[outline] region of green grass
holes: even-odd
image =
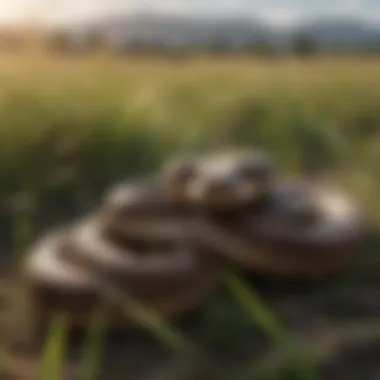
[[[104,294],[108,300],[109,300],[114,304],[119,306],[127,318],[132,318],[141,327],[147,330],[159,340],[174,350],[185,349],[189,346],[189,343],[184,335],[169,324],[161,314],[142,304],[124,292],[123,292],[108,283],[103,285],[104,290]]]
[[[335,169],[343,183],[363,204],[376,221],[380,224],[380,204],[377,200],[380,189],[380,174],[378,164],[380,157],[380,59],[326,59],[311,61],[259,61],[240,59],[222,61],[198,59],[176,63],[159,60],[127,61],[106,57],[65,60],[32,55],[18,60],[3,56],[0,61],[0,177],[2,237],[6,240],[12,233],[16,252],[20,253],[32,238],[35,216],[69,203],[74,205],[95,204],[104,190],[116,181],[129,177],[153,173],[168,156],[179,152],[200,151],[234,146],[266,148],[273,154],[282,173],[294,173],[304,166],[324,165]],[[262,328],[283,350],[291,347],[291,339],[246,287],[231,277],[229,282],[237,299],[249,310],[252,322]],[[187,338],[154,313],[150,313],[134,302],[122,297],[116,302],[131,310],[142,325],[174,349],[186,347]],[[49,335],[41,379],[57,379],[64,348],[64,325],[58,321]],[[84,349],[81,379],[92,380],[97,376],[103,329],[97,321],[90,332],[88,343]],[[314,378],[301,359],[295,360],[293,355],[291,362],[300,379],[307,380]]]
[[[67,319],[64,315],[57,315],[55,319],[52,321],[50,329],[48,333],[42,354],[42,358],[41,367],[39,371],[38,380],[45,380],[49,379],[54,380],[60,380],[64,366],[67,333],[69,325]]]
[[[152,172],[169,155],[178,151],[199,150],[229,146],[260,146],[271,150],[282,170],[293,171],[302,163],[314,161],[352,171],[351,176],[361,175],[366,178],[355,185],[355,189],[364,201],[376,194],[379,187],[377,168],[380,115],[380,71],[377,59],[358,61],[334,61],[261,63],[249,61],[197,61],[179,65],[159,61],[127,62],[106,58],[90,61],[57,61],[41,58],[34,58],[24,63],[0,62],[0,80],[4,83],[0,92],[0,182],[6,201],[22,187],[43,187],[43,198],[50,194],[65,198],[96,197],[109,184],[124,177]],[[33,74],[27,74],[27,66],[34,68]]]
[[[229,287],[234,297],[238,300],[242,307],[248,311],[253,321],[260,328],[271,338],[274,343],[284,354],[287,358],[287,362],[292,372],[292,379],[299,380],[316,380],[319,378],[311,360],[303,351],[284,328],[274,313],[265,306],[265,304],[243,280],[233,272],[227,272],[224,277],[226,283]],[[255,363],[254,368],[250,371],[245,370],[248,376],[255,377],[255,371],[260,374],[260,364]]]
[[[103,346],[108,324],[108,318],[109,312],[108,303],[102,302],[94,312],[89,324],[87,335],[87,338],[83,346],[83,356],[81,362],[81,366],[78,377],[78,380],[97,380],[99,377],[102,352]]]

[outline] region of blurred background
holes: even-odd
[[[380,224],[380,20],[380,2],[376,0],[323,0],[311,2],[295,0],[17,0],[0,0],[0,253],[5,263],[22,253],[27,245],[45,228],[71,220],[97,205],[99,198],[110,185],[123,179],[151,173],[170,155],[181,152],[197,152],[226,147],[261,147],[273,154],[282,173],[312,173],[327,170],[358,198],[374,221]],[[326,302],[326,310],[335,310],[333,321],[341,321],[336,315],[351,315],[378,318],[380,311],[380,286],[378,273],[370,275],[367,269],[345,284],[349,290],[343,293],[341,282],[333,296],[318,289],[315,302]],[[210,315],[213,334],[239,357],[246,320],[226,301],[218,301]],[[371,353],[361,353],[360,360],[347,356],[325,375],[337,379],[380,379],[380,369],[374,352],[380,353],[380,339]],[[370,266],[374,271],[379,261],[378,248],[374,248]],[[349,362],[361,363],[358,372],[346,368]],[[327,317],[324,309],[319,320],[322,325]],[[122,371],[115,379],[128,378]],[[290,292],[292,297],[300,295],[298,290]],[[298,379],[287,372],[287,379]]]

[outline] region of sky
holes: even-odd
[[[272,23],[280,25],[293,24],[298,20],[311,17],[331,15],[336,16],[357,16],[380,23],[380,0],[0,0],[0,22],[14,22],[29,16],[43,17],[54,22],[64,20],[78,20],[106,15],[117,14],[121,12],[132,12],[138,10],[148,10],[166,13],[183,14],[193,13],[198,14],[220,14],[257,15],[265,18]]]

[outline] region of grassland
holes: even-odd
[[[72,192],[90,193],[101,190],[111,182],[126,176],[146,172],[158,166],[165,157],[173,152],[214,148],[230,145],[258,145],[271,150],[283,170],[294,170],[299,163],[316,161],[354,171],[354,191],[359,191],[364,201],[375,196],[379,187],[378,164],[379,160],[380,96],[380,74],[379,59],[353,59],[336,58],[299,61],[258,61],[243,59],[214,60],[201,58],[181,61],[168,61],[157,59],[127,61],[111,57],[71,58],[48,58],[37,55],[25,57],[0,57],[0,134],[0,182],[4,193],[9,195],[25,186],[39,186],[44,175],[51,188],[70,186]],[[55,150],[51,129],[60,130],[62,134]],[[54,160],[59,161],[62,171],[54,169]],[[49,169],[54,172],[54,179],[48,176]]]
[[[31,54],[27,56],[0,56],[0,175],[2,238],[6,241],[16,232],[16,241],[22,241],[29,216],[54,208],[60,211],[69,204],[75,208],[95,202],[107,186],[123,178],[144,174],[156,169],[167,156],[177,152],[196,151],[235,146],[257,146],[271,150],[282,173],[292,173],[306,166],[321,166],[333,169],[351,192],[357,196],[376,221],[380,223],[380,204],[377,199],[380,189],[380,58],[324,58],[309,60],[254,60],[239,58],[219,60],[201,57],[183,60],[143,59],[126,59],[102,56],[62,58]]]

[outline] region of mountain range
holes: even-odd
[[[210,17],[178,16],[141,13],[139,14],[122,15],[102,19],[90,25],[83,25],[75,32],[80,33],[95,32],[100,33],[115,45],[126,45],[133,42],[166,45],[177,47],[183,46],[206,45],[221,42],[232,47],[242,47],[246,45],[261,42],[270,43],[277,48],[286,48],[295,36],[305,36],[310,39],[321,49],[353,49],[365,46],[376,46],[380,48],[380,25],[371,24],[362,20],[351,18],[323,18],[306,21],[292,27],[281,27],[271,25],[260,18],[228,17]]]

